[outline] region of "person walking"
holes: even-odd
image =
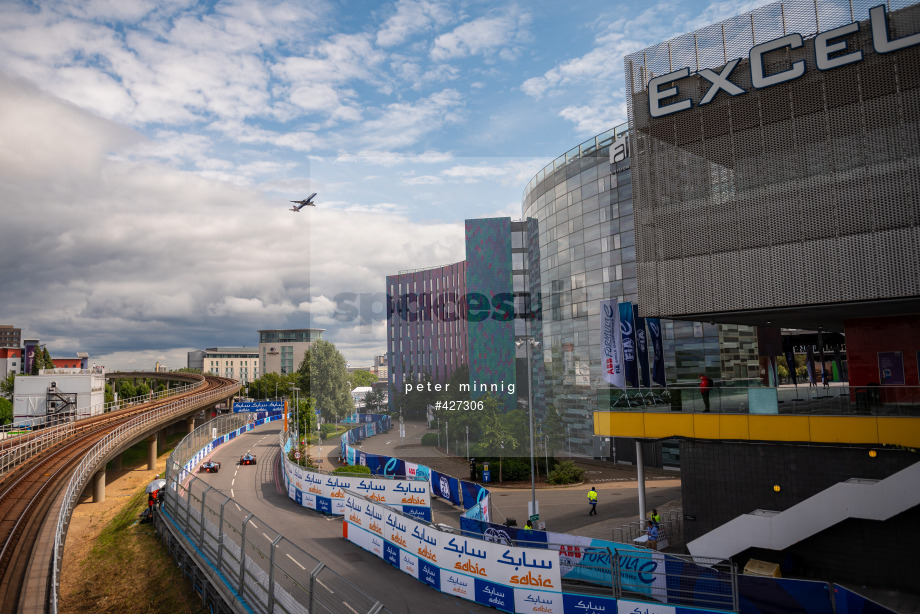
[[[650,520],[654,525],[659,526],[661,522],[661,517],[658,513],[657,509],[653,509],[650,515]]]
[[[704,408],[703,412],[710,412],[710,401],[709,397],[713,384],[712,380],[707,376],[701,373],[699,387],[701,396],[704,404]]]
[[[598,496],[595,487],[592,487],[588,494],[588,501],[591,507],[589,515],[597,515],[596,507]]]

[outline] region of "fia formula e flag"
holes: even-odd
[[[600,314],[601,326],[602,362],[604,381],[614,386],[621,388],[625,387],[625,374],[622,350],[619,312],[616,299],[602,301]]]
[[[635,337],[634,333],[633,318],[633,308],[631,302],[627,301],[619,304],[620,318],[621,341],[623,354],[623,362],[625,373],[625,378],[628,385],[632,387],[638,387],[638,374]]]
[[[636,345],[639,368],[640,381],[640,385],[647,388],[650,387],[650,376],[648,356],[648,345],[647,341],[645,319],[638,315],[638,306],[634,304],[634,317]]]
[[[666,386],[665,367],[663,353],[662,332],[659,318],[647,318],[646,321],[648,328],[653,355],[652,372],[652,381],[662,386]]]

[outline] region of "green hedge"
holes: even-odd
[[[437,446],[438,442],[438,433],[427,433],[422,436],[421,441],[421,446]]]

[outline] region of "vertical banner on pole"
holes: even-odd
[[[646,334],[645,318],[638,317],[638,306],[634,305],[634,315],[636,346],[638,360],[640,380],[640,385],[647,388],[650,387],[650,379],[648,355],[648,342]]]
[[[625,372],[622,364],[623,360],[620,332],[619,313],[616,299],[601,301],[601,309],[600,313],[602,362],[604,377],[604,381],[614,386],[621,388],[625,387]]]
[[[662,332],[659,318],[647,318],[646,322],[648,326],[650,340],[653,352],[652,373],[652,381],[662,386],[666,386],[665,368],[663,354]]]
[[[636,345],[634,333],[633,318],[633,308],[631,302],[621,302],[619,306],[621,341],[623,352],[623,361],[625,373],[625,378],[627,385],[634,387],[638,387],[638,371],[636,357]]]

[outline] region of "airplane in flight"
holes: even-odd
[[[295,212],[299,212],[304,206],[316,206],[315,202],[312,202],[317,193],[313,193],[307,198],[303,200],[296,201],[289,201],[296,204],[296,206],[293,206],[290,210]]]

